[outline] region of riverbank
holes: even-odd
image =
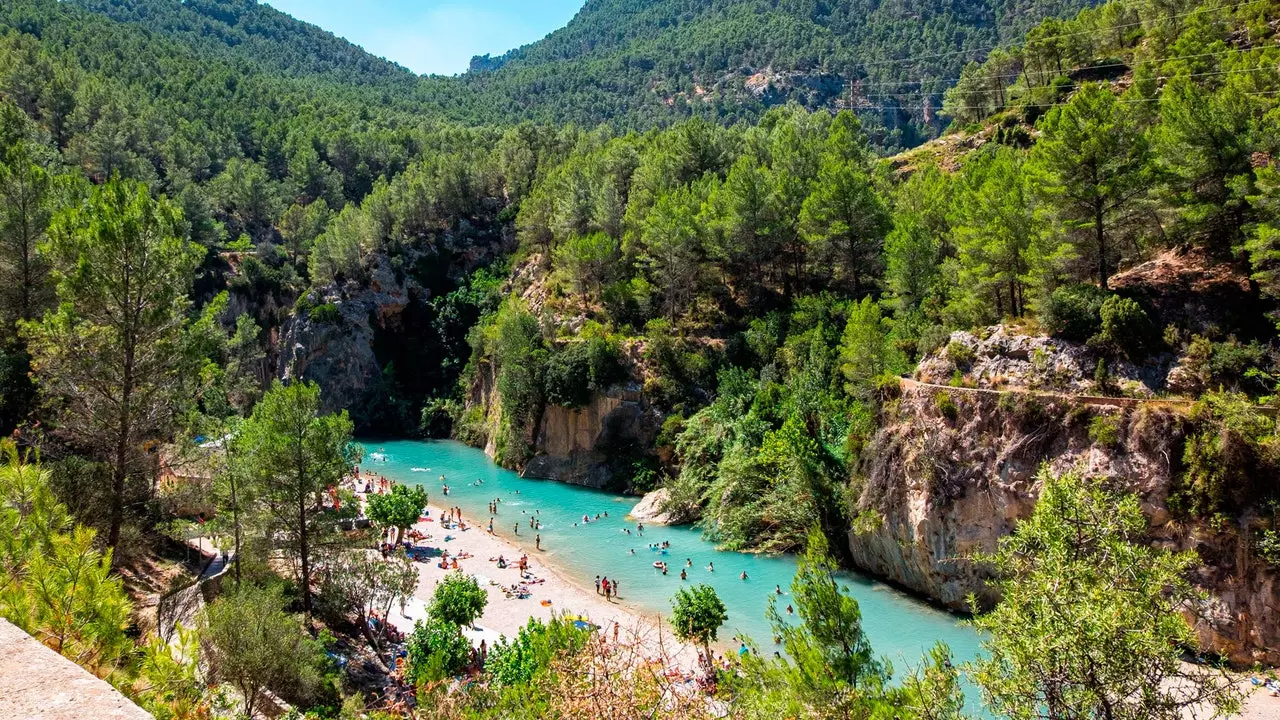
[[[545,544],[542,549],[526,548],[489,533],[487,517],[483,523],[463,512],[461,524],[441,525],[447,509],[430,504],[428,520],[413,527],[423,538],[414,545],[430,559],[414,563],[418,571],[418,588],[402,612],[396,607],[388,620],[402,632],[411,632],[416,621],[426,617],[426,608],[437,585],[452,569],[455,560],[459,571],[475,576],[489,597],[484,611],[475,624],[479,630],[471,635],[477,641],[484,638],[490,647],[499,636],[512,637],[532,619],[547,621],[555,614],[577,615],[600,627],[605,637],[641,646],[646,657],[691,672],[697,665],[697,651],[673,638],[663,619],[626,603],[628,588],[622,585],[620,600],[609,600],[587,588],[582,588],[554,569],[548,561],[556,549]],[[528,566],[523,578],[517,561],[527,554]],[[448,569],[439,566],[442,551],[448,551]],[[512,590],[523,586],[529,590],[529,596],[522,598]],[[506,567],[498,567],[498,557],[504,558]]]

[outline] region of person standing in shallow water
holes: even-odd
[[[535,548],[540,551],[541,550],[540,545],[540,534],[539,534],[535,536]]]

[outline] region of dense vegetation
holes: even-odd
[[[937,113],[943,95],[968,60],[984,57],[991,49],[1013,41],[1042,18],[1070,14],[1091,3],[1069,0],[884,4],[864,2],[661,1],[613,0],[591,2],[564,28],[539,41],[498,57],[475,57],[471,71],[457,78],[420,78],[263,5],[243,0],[217,0],[177,4],[171,0],[77,1],[73,4],[166,36],[210,56],[293,76],[360,85],[355,95],[379,105],[410,106],[426,114],[458,122],[511,124],[527,121],[641,129],[698,116],[724,123],[757,119],[767,108],[794,100],[811,109],[836,107],[853,96],[879,147],[908,148],[943,127]]]
[[[419,79],[255,3],[16,1],[0,7],[0,427],[15,438],[0,476],[0,614],[128,691],[162,717],[206,717],[225,703],[200,683],[216,682],[248,713],[269,691],[321,716],[361,716],[363,700],[324,652],[360,637],[372,667],[394,665],[388,636],[374,623],[417,586],[412,564],[370,551],[375,535],[350,528],[357,505],[335,485],[359,458],[353,432],[448,432],[477,444],[491,439],[503,464],[528,462],[546,406],[581,407],[619,383],[634,383],[667,418],[656,447],[611,448],[616,480],[631,491],[666,485],[669,507],[730,548],[806,552],[793,588],[800,624],[772,615],[787,659],[748,655],[720,671],[705,656],[723,620],[723,605],[703,588],[675,598],[679,635],[705,648],[700,689],[717,694],[714,706],[563,619],[533,624],[492,653],[467,693],[444,681],[473,662],[461,631],[485,606],[474,578],[449,578],[407,644],[406,680],[440,717],[579,716],[583,697],[631,715],[834,716],[960,718],[959,670],[938,647],[917,670],[894,674],[862,637],[858,607],[832,578],[845,536],[878,520],[855,510],[869,443],[891,409],[900,375],[926,354],[948,359],[961,385],[973,351],[951,335],[999,323],[1088,345],[1098,356],[1097,393],[1131,392],[1111,368],[1177,365],[1202,398],[1177,423],[1182,442],[1171,511],[1218,527],[1245,513],[1273,520],[1256,544],[1260,558],[1279,565],[1276,423],[1257,407],[1274,400],[1280,230],[1277,42],[1270,3],[1161,5],[1115,0],[1069,20],[1050,19],[965,70],[945,100],[956,134],[885,162],[872,148],[915,143],[905,124],[824,111],[830,97],[784,90],[770,110],[725,80],[698,111],[671,98],[747,65],[898,84],[934,78],[921,92],[936,98],[963,59],[1060,6],[908,8],[806,3],[592,3],[566,31],[454,79]],[[997,660],[967,669],[996,711],[1019,718],[1045,703],[1061,714],[1175,717],[1193,690],[1224,712],[1236,702],[1213,672],[1180,673],[1192,558],[1145,548],[1138,502],[1090,480],[1044,475],[1037,513],[989,559],[1007,602],[981,621]],[[234,559],[228,591],[179,636],[180,651],[129,636],[131,607],[115,575],[175,537],[216,532]],[[1260,301],[1203,320],[1111,285],[1119,269],[1179,246],[1195,247],[1215,270],[1250,277]],[[378,371],[347,409],[333,408],[284,338],[325,336],[369,331]],[[425,499],[402,490],[371,505],[374,532],[405,529]],[[180,498],[167,481],[189,461],[203,467],[207,481]],[[399,326],[379,325],[369,295],[403,297]],[[1121,443],[1119,426],[1094,417],[1088,437],[1101,448]],[[609,123],[592,129],[506,123],[515,117]],[[958,407],[941,392],[937,410],[954,422]],[[1043,665],[1051,642],[1062,665]]]
[[[1050,62],[1038,40],[974,70],[988,78],[983,114],[998,110],[981,148],[958,158],[934,158],[922,150],[887,163],[874,160],[856,117],[775,108],[755,126],[726,128],[698,120],[646,135],[589,134],[533,186],[516,219],[523,263],[534,269],[540,285],[521,284],[473,337],[472,383],[491,375],[501,401],[500,413],[484,416],[476,405],[455,413],[462,438],[495,437],[500,460],[519,466],[531,451],[530,429],[546,403],[569,404],[563,378],[578,377],[578,388],[596,388],[619,357],[653,400],[671,413],[660,439],[678,461],[665,468],[672,512],[702,519],[705,529],[730,548],[799,549],[814,518],[836,538],[854,522],[847,509],[860,492],[859,471],[884,391],[880,384],[944,345],[951,332],[1009,320],[1088,344],[1100,354],[1098,393],[1119,392],[1107,379],[1109,365],[1180,360],[1203,389],[1222,388],[1266,400],[1275,370],[1275,328],[1248,308],[1231,308],[1212,321],[1162,314],[1144,298],[1110,292],[1107,282],[1120,267],[1180,245],[1201,247],[1212,263],[1252,272],[1265,292],[1273,292],[1276,127],[1277,51],[1260,6],[1211,7],[1135,19],[1136,5],[1112,3],[1067,22],[1052,20],[1028,36],[1088,37],[1091,43]],[[1197,442],[1187,450],[1183,508],[1197,514],[1217,512],[1190,496],[1219,482]],[[1227,463],[1237,468],[1274,468],[1278,457],[1266,431],[1247,432],[1249,451]],[[1098,59],[1127,68],[1123,83],[1071,81],[1067,74]],[[641,463],[622,468],[619,478],[643,490],[653,484],[653,472]],[[949,352],[962,376],[964,347]],[[1273,491],[1258,489],[1258,507],[1275,498]],[[1213,414],[1205,410],[1189,419],[1197,427]],[[1231,407],[1249,416],[1248,399]]]

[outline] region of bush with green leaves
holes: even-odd
[[[1096,334],[1101,328],[1101,308],[1111,295],[1094,285],[1084,284],[1062,286],[1055,289],[1043,303],[1040,312],[1040,322],[1051,335],[1078,342],[1084,342]]]
[[[401,482],[392,487],[390,493],[369,495],[367,509],[368,517],[380,527],[404,530],[413,526],[419,519],[428,502],[427,491],[420,485],[410,486]]]
[[[1093,417],[1090,423],[1088,433],[1091,441],[1101,447],[1110,448],[1114,447],[1119,443],[1120,435],[1120,417],[1113,414],[1103,414]]]
[[[311,308],[309,316],[313,323],[322,324],[333,324],[338,323],[341,319],[341,312],[337,305],[333,303],[324,303]]]
[[[1099,332],[1090,342],[1111,349],[1129,359],[1136,361],[1143,359],[1154,348],[1157,329],[1144,309],[1133,299],[1114,295],[1104,302],[1099,312],[1101,321]]]
[[[445,576],[436,587],[427,610],[429,617],[460,627],[467,627],[482,614],[488,599],[487,593],[480,587],[474,576],[466,575],[461,571],[456,571]]]
[[[561,349],[550,354],[546,366],[544,377],[545,396],[549,402],[569,408],[581,408],[590,402],[592,387],[591,366],[587,343],[573,342]]]
[[[500,686],[507,686],[527,684],[536,676],[548,668],[556,657],[572,654],[583,648],[591,637],[591,632],[576,626],[573,621],[562,615],[554,615],[546,624],[535,618],[520,628],[514,640],[503,639],[491,649],[485,664],[485,669],[494,683]]]
[[[976,356],[975,351],[971,347],[964,343],[956,340],[951,340],[946,347],[946,354],[948,359],[958,367],[966,367],[972,364]]]
[[[1274,479],[1280,471],[1280,439],[1277,435],[1275,421],[1262,414],[1254,403],[1243,394],[1214,392],[1206,394],[1193,405],[1188,419],[1191,425],[1186,437],[1183,454],[1183,472],[1178,477],[1171,504],[1186,514],[1201,517],[1261,504],[1280,497]]]
[[[295,704],[307,706],[321,700],[325,687],[324,675],[329,664],[321,644],[307,634],[298,618],[285,612],[286,601],[279,588],[262,588],[245,584],[208,605],[199,623],[203,658],[213,678],[233,685],[243,699],[245,715],[252,716],[266,690],[278,694]]]
[[[435,617],[430,617],[425,621],[419,620],[405,642],[408,662],[407,676],[418,683],[440,680],[458,673],[466,666],[472,649],[470,641],[460,633],[457,625]]]

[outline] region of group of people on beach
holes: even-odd
[[[597,594],[602,594],[607,601],[618,598],[618,582],[616,579],[611,581],[607,576],[603,577],[597,575],[595,579],[595,585]]]

